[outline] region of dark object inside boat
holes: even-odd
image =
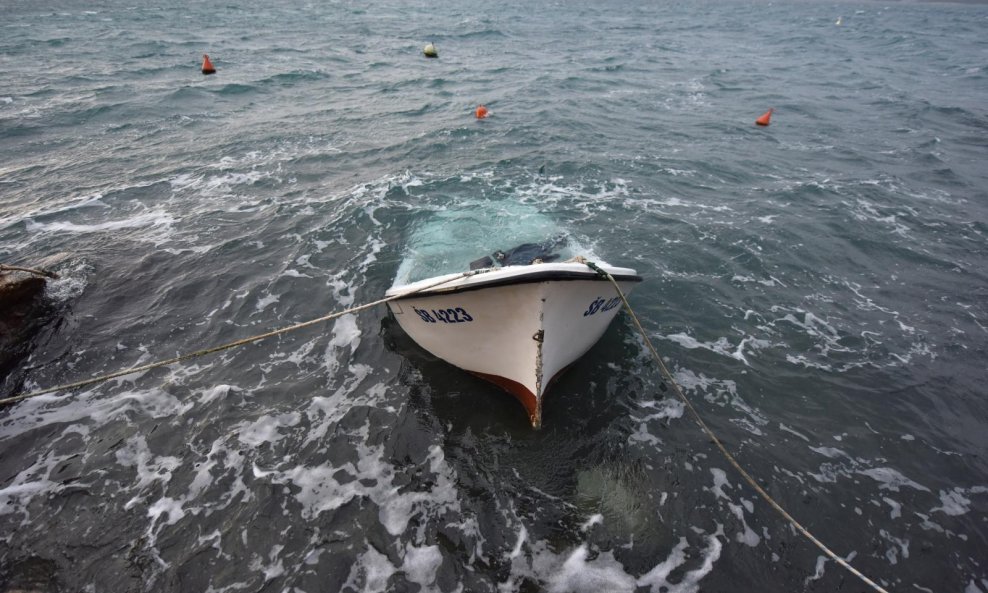
[[[530,265],[534,263],[545,263],[557,260],[562,256],[552,252],[566,242],[565,236],[559,236],[540,243],[524,243],[506,251],[498,250],[491,255],[485,256],[470,263],[470,269],[474,270],[492,267],[496,265],[502,266],[519,265]]]

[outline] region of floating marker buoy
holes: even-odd
[[[775,109],[771,108],[765,113],[756,119],[755,124],[762,126],[769,126],[771,116],[774,110]]]
[[[476,108],[475,115],[477,119],[483,119],[487,117],[489,113],[487,108],[483,105],[480,105]]]
[[[209,56],[204,54],[204,58],[202,66],[202,72],[204,75],[215,74],[216,70],[209,58]]]
[[[431,58],[438,58],[438,53],[433,43],[429,43],[424,47],[423,52],[426,57]]]

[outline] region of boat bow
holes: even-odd
[[[451,274],[391,288],[385,295],[397,298],[388,304],[397,321],[413,340],[430,353],[458,367],[494,383],[515,395],[524,406],[534,428],[541,426],[543,397],[557,376],[596,343],[620,309],[620,299],[609,282],[581,262],[560,262],[486,269],[471,275]],[[609,266],[599,266],[615,279],[626,294],[642,279],[632,269]]]

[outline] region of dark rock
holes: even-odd
[[[44,296],[46,282],[45,278],[23,272],[5,272],[0,273],[0,379],[6,377],[17,364],[30,352],[34,336],[50,318],[52,309],[51,305]]]
[[[22,272],[0,272],[0,311],[4,312],[6,318],[8,312],[31,302],[43,292],[46,281],[43,277]]]
[[[14,560],[7,568],[0,573],[0,591],[7,593],[46,593],[60,590],[57,579],[58,566],[54,561],[36,556],[31,556],[26,558]]]

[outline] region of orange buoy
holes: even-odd
[[[755,120],[755,124],[762,126],[769,126],[771,116],[774,110],[772,107],[768,111]]]
[[[202,66],[202,72],[204,75],[215,74],[216,70],[209,58],[209,56],[204,54],[204,58]]]
[[[489,113],[487,108],[483,105],[480,105],[476,108],[475,115],[477,119],[483,119],[487,117]]]

